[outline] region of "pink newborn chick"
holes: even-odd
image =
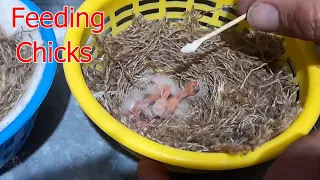
[[[168,99],[167,109],[169,112],[173,112],[177,107],[180,101],[185,98],[189,96],[193,96],[199,92],[199,82],[197,81],[189,81],[185,89],[179,93],[179,95],[173,97]]]
[[[169,85],[164,85],[162,89],[161,90],[161,95],[160,99],[157,100],[153,106],[152,109],[153,114],[156,116],[162,117],[165,116],[167,109],[167,99],[170,95],[171,93],[171,89]]]
[[[137,123],[138,122],[140,121],[139,113],[140,115],[140,108],[142,108],[143,104],[142,102],[144,98],[144,94],[140,91],[137,89],[135,89],[129,93],[124,99],[124,100],[121,105],[121,108],[122,114],[128,117],[132,117],[132,115],[135,119]]]
[[[136,121],[136,122],[138,125],[139,126],[143,125],[142,121],[140,119],[140,113],[145,109],[151,104],[155,102],[160,98],[160,94],[149,94],[147,98],[146,99],[137,101],[134,105],[131,111],[135,117]]]

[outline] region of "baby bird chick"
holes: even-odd
[[[185,89],[181,91],[178,95],[168,99],[167,104],[167,110],[171,112],[173,112],[177,107],[180,101],[185,98],[189,96],[194,96],[198,93],[200,89],[199,88],[199,82],[197,81],[189,81]]]
[[[138,107],[140,103],[139,102],[143,100],[145,96],[144,95],[141,91],[137,89],[133,89],[124,99],[121,105],[121,110],[123,114],[130,117],[130,116],[134,116],[138,113],[137,110],[139,109]]]
[[[198,85],[198,89],[199,91],[193,96],[189,96],[185,99],[189,100],[190,104],[191,103],[195,102],[198,98],[206,97],[204,96],[208,95],[208,87],[204,82],[200,81]]]
[[[155,102],[160,98],[160,94],[149,94],[146,99],[142,100],[138,100],[133,107],[132,110],[133,115],[136,117],[136,121],[139,126],[143,125],[143,124],[140,119],[140,114],[142,111],[147,109],[149,105]]]
[[[145,105],[143,109],[143,114],[150,120],[154,118],[154,116],[151,109],[150,105],[151,105],[157,101],[161,96],[161,92],[157,85],[155,84],[150,84],[152,85],[148,85],[148,87],[146,89],[145,93],[149,95],[147,97],[144,101]]]
[[[178,84],[173,81],[173,80],[166,76],[160,75],[155,75],[151,77],[151,81],[154,82],[158,89],[161,91],[161,90],[165,85],[169,85],[170,87],[171,94],[174,96],[178,95],[178,94],[181,90],[178,85]]]
[[[164,85],[162,89],[161,90],[161,95],[160,99],[158,99],[152,107],[152,111],[155,116],[164,117],[166,115],[167,107],[167,98],[170,96],[171,92],[171,86],[169,85]]]

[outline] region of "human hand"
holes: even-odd
[[[314,132],[309,135],[303,137],[290,145],[279,157],[273,164],[268,171],[263,180],[316,180],[320,179],[320,131],[317,132]]]
[[[288,146],[288,147],[279,157],[273,164],[269,169],[264,178],[264,180],[305,180],[303,179],[312,180],[316,180],[320,179],[320,131],[314,132],[309,135],[305,136]],[[148,159],[144,159],[139,162],[138,167],[138,174],[139,180],[169,180],[168,172],[162,164],[158,162]]]
[[[277,33],[278,34],[297,38],[305,40],[309,40],[319,42],[320,38],[320,0],[238,0],[238,13],[241,14],[247,13],[247,19],[250,25],[254,28],[261,31]]]
[[[150,159],[144,159],[138,162],[138,176],[139,180],[169,180],[169,174],[167,170],[165,168],[163,164]]]

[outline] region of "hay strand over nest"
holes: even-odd
[[[17,38],[7,37],[2,29],[0,29],[0,122],[17,103],[21,98],[26,90],[29,77],[32,75],[34,67],[33,63],[21,63],[16,56],[16,48],[18,45],[19,41]],[[29,47],[23,47],[20,53],[23,58],[27,58],[31,57],[32,53],[32,49]]]
[[[287,68],[276,65],[284,51],[283,42],[275,36],[252,30],[240,33],[234,30],[226,31],[204,43],[194,54],[184,54],[179,51],[185,44],[199,38],[213,30],[209,29],[202,29],[198,21],[199,17],[198,11],[190,11],[182,21],[174,25],[165,18],[161,20],[147,21],[141,15],[134,18],[132,26],[114,37],[105,36],[98,40],[101,55],[94,61],[102,66],[102,70],[98,70],[93,66],[83,70],[87,84],[104,108],[114,117],[134,131],[150,139],[165,145],[186,150],[202,152],[214,152],[245,153],[258,147],[283,132],[296,118],[301,110],[301,105],[296,100],[298,88]],[[200,91],[196,96],[187,98],[181,101],[176,111],[165,118],[148,118],[146,111],[142,111],[141,118],[144,126],[138,126],[134,118],[123,115],[121,108],[128,93],[133,92],[137,99],[145,97],[153,75],[160,75],[172,79],[181,91],[191,79],[201,81]]]

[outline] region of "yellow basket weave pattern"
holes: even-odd
[[[320,112],[320,64],[314,43],[286,37],[283,38],[286,45],[286,53],[283,55],[290,65],[295,75],[300,87],[299,98],[304,104],[304,109],[296,121],[282,134],[270,141],[264,144],[256,150],[245,155],[232,155],[224,153],[203,153],[186,151],[168,147],[152,141],[135,133],[112,117],[99,103],[93,96],[87,86],[83,77],[80,64],[74,61],[70,63],[65,63],[64,67],[66,78],[72,93],[77,100],[84,111],[98,127],[134,154],[145,156],[162,162],[171,166],[190,169],[205,170],[223,170],[247,167],[267,161],[276,157],[291,143],[302,136],[308,134],[317,120]],[[193,8],[206,12],[203,17],[199,20],[203,26],[221,26],[233,19],[237,17],[235,12],[235,0],[139,0],[86,0],[77,11],[81,12],[85,11],[90,15],[96,11],[104,11],[105,15],[105,33],[110,33],[115,36],[130,25],[133,14],[141,13],[148,20],[160,19],[166,16],[172,20],[180,19],[185,11]],[[72,41],[72,48],[79,46],[84,46],[91,34],[91,29],[86,29],[83,23],[80,28],[68,28],[65,40],[65,45],[68,40]],[[249,27],[246,21],[238,25],[239,30]],[[80,56],[78,51],[76,56]],[[67,54],[62,54],[66,58]],[[92,56],[96,56],[95,52]]]

